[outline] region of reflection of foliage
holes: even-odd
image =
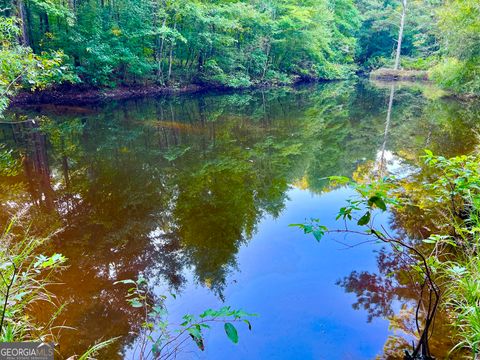
[[[357,297],[357,302],[352,306],[356,309],[363,308],[368,312],[368,321],[372,321],[373,317],[390,317],[394,316],[394,311],[392,308],[393,302],[403,297],[402,295],[413,296],[409,292],[410,287],[409,282],[404,280],[403,284],[398,281],[402,276],[405,271],[399,273],[399,257],[394,253],[388,252],[382,248],[377,257],[377,263],[380,274],[371,273],[364,271],[360,272],[354,271],[347,277],[336,283],[345,288],[345,292],[355,293]]]
[[[12,156],[23,156],[24,172],[16,176],[0,178],[0,186],[15,186],[15,190],[1,193],[0,218],[3,223],[13,208],[26,211],[34,223],[34,231],[40,233],[62,228],[51,247],[71,259],[72,265],[61,274],[64,287],[56,291],[58,298],[76,301],[68,312],[68,323],[79,328],[93,319],[101,323],[96,330],[90,328],[74,338],[65,333],[61,342],[78,354],[99,338],[120,336],[139,329],[138,314],[130,308],[125,309],[123,294],[112,283],[119,278],[131,278],[140,272],[180,292],[185,280],[185,269],[191,269],[197,281],[209,287],[221,297],[229,274],[236,265],[236,255],[240,246],[248,241],[255,232],[259,220],[266,214],[277,218],[284,208],[290,183],[300,183],[312,191],[324,191],[326,183],[321,178],[338,173],[349,176],[366,159],[374,159],[376,151],[383,140],[385,92],[365,84],[341,83],[272,91],[256,91],[245,94],[191,96],[108,104],[94,111],[65,108],[55,109],[40,122],[40,131],[19,126],[5,129],[7,149],[13,149]],[[395,101],[389,146],[395,149],[404,149],[408,161],[413,161],[419,148],[427,141],[448,151],[460,151],[448,142],[464,137],[475,116],[475,108],[465,109],[451,102],[430,102],[405,90],[399,91],[400,97]],[[119,349],[112,347],[106,357],[115,358]],[[415,143],[405,135],[416,131]],[[124,344],[134,341],[133,336],[125,336]],[[422,113],[420,124],[413,114]],[[393,288],[390,296],[399,295]]]
[[[6,150],[4,145],[0,143],[0,176],[12,176],[17,174],[19,170],[18,167],[18,163],[12,153],[14,151],[10,150]]]
[[[420,293],[415,320],[418,337],[417,344],[413,346],[411,355],[406,349],[405,360],[425,359],[431,359],[429,343],[440,298],[440,290],[435,280],[434,272],[435,268],[431,262],[429,256],[408,241],[391,234],[381,225],[375,224],[375,212],[379,210],[383,212],[387,211],[387,205],[401,210],[405,203],[402,196],[395,196],[397,191],[402,192],[394,178],[383,177],[379,179],[374,178],[368,183],[356,183],[345,177],[335,176],[330,178],[333,183],[342,186],[347,186],[355,190],[354,195],[346,201],[346,205],[340,209],[336,218],[337,220],[342,219],[345,226],[334,230],[318,224],[319,220],[313,220],[313,225],[295,225],[303,229],[305,233],[312,233],[318,241],[326,234],[339,233],[350,234],[366,237],[366,242],[378,241],[390,245],[392,252],[411,270],[412,283],[418,287]],[[372,292],[376,290],[385,290],[384,284],[391,286],[386,279],[379,283],[375,278],[366,273],[359,275],[355,272],[352,277],[344,283],[358,288],[358,279],[365,281],[366,289],[357,290],[358,302],[354,307],[361,305],[369,311],[370,319],[375,315],[389,315],[389,310],[384,304],[391,302],[382,298],[383,293],[378,295]],[[380,304],[378,308],[370,308],[372,304]],[[383,261],[382,256],[379,261]],[[351,291],[347,286],[347,291]]]
[[[400,200],[399,204],[392,203],[394,209],[393,213],[400,236],[407,237],[408,249],[430,255],[424,263],[432,277],[442,290],[441,304],[443,310],[436,316],[444,318],[434,330],[434,337],[430,342],[439,353],[445,353],[452,349],[461,352],[468,350],[476,357],[479,343],[478,338],[478,284],[480,279],[478,262],[478,216],[480,180],[478,154],[468,156],[464,155],[451,158],[435,156],[427,149],[424,163],[419,165],[422,169],[402,178],[393,180],[388,196]],[[380,316],[389,317],[391,327],[409,335],[415,335],[416,330],[411,317],[405,316],[408,312],[393,315],[391,308],[393,296],[388,297],[389,293],[398,294],[407,283],[406,278],[402,280],[402,274],[415,274],[419,269],[418,265],[405,263],[401,265],[394,263],[386,264],[384,254],[379,254],[379,270],[383,277],[374,274],[354,272],[340,283],[346,290],[357,294],[357,302],[354,306],[362,306],[369,311],[370,316]],[[392,336],[385,345],[385,358],[392,356],[404,342]],[[423,284],[419,294],[409,294],[408,286],[398,299],[409,299],[420,298],[420,305],[426,296]],[[419,305],[413,318],[419,322],[418,314],[424,312],[426,308]],[[456,331],[452,337],[452,329],[445,325],[455,324]],[[430,317],[431,302],[427,300],[428,308],[426,314]],[[395,278],[396,284],[388,280],[389,274]],[[419,282],[418,276],[412,275],[412,281]],[[428,325],[429,319],[424,317],[421,321]],[[445,338],[451,339],[446,343]],[[405,265],[409,266],[402,270]]]
[[[65,229],[57,236],[59,248],[74,262],[61,276],[66,285],[57,291],[57,296],[67,300],[75,293],[75,306],[68,312],[69,324],[76,327],[103,312],[123,320],[122,324],[107,322],[96,331],[90,331],[72,344],[65,337],[61,342],[78,354],[100,336],[117,336],[138,328],[135,312],[129,309],[119,314],[124,296],[111,285],[119,277],[132,277],[135,273],[143,272],[150,277],[161,277],[178,290],[184,282],[183,269],[191,265],[199,282],[208,285],[221,296],[226,275],[235,264],[235,255],[241,243],[250,238],[261,215],[267,212],[277,217],[283,207],[290,169],[301,154],[299,140],[289,137],[292,125],[270,126],[255,117],[248,121],[230,115],[234,108],[247,106],[236,101],[226,104],[226,110],[216,112],[215,118],[205,121],[213,104],[207,99],[176,105],[174,100],[157,108],[141,108],[140,113],[134,113],[135,120],[146,118],[145,126],[132,126],[121,107],[98,122],[95,113],[86,121],[77,117],[66,121],[42,120],[40,129],[47,135],[49,148],[48,168],[37,166],[36,158],[32,157],[32,170],[48,171],[50,181],[56,184],[53,197],[54,211],[46,213],[38,209],[28,196],[18,201],[18,205],[27,207],[38,231],[43,231],[39,217],[49,218],[51,226],[61,219]],[[22,130],[24,142],[19,144],[21,148],[32,141],[32,132]],[[36,180],[35,173],[20,175],[25,184]],[[158,125],[151,122],[152,114],[159,116]],[[91,302],[92,295],[99,297],[102,302]],[[177,117],[192,120],[184,122],[175,121]],[[108,354],[115,354],[118,350],[111,348]],[[23,151],[29,161],[30,151]]]
[[[377,359],[402,359],[405,355],[405,349],[408,349],[411,345],[404,337],[397,334],[399,330],[403,332],[403,334],[415,336],[415,327],[413,319],[415,318],[414,308],[405,306],[404,304],[398,314],[394,314],[389,317],[390,323],[390,329],[395,331],[395,335],[390,335],[384,345],[383,352]]]
[[[356,195],[347,201],[347,205],[339,210],[337,218],[345,220],[345,228],[331,229],[319,224],[317,219],[311,224],[297,225],[307,233],[312,233],[318,241],[327,233],[344,233],[370,237],[392,245],[392,253],[381,251],[378,257],[379,275],[366,272],[353,272],[350,276],[339,282],[347,291],[356,293],[358,299],[353,308],[363,307],[369,314],[369,320],[376,316],[389,317],[391,327],[411,337],[419,337],[410,356],[405,347],[408,343],[395,337],[390,337],[385,346],[385,358],[395,357],[400,349],[396,346],[403,346],[406,354],[404,359],[430,358],[430,344],[434,344],[436,350],[443,353],[448,352],[445,340],[438,335],[443,335],[444,325],[453,323],[458,327],[456,337],[448,337],[452,342],[449,349],[462,350],[469,349],[476,357],[478,345],[478,269],[478,235],[480,220],[478,215],[480,180],[477,156],[460,156],[448,159],[442,156],[433,156],[432,151],[426,150],[425,169],[405,175],[401,178],[389,177],[380,178],[363,176],[361,183],[351,182],[348,178],[337,176],[329,178],[334,184],[353,187]],[[400,213],[407,218],[415,214],[430,219],[426,232],[407,229],[392,236],[383,226],[376,225],[374,219],[375,207],[385,212],[387,203],[394,210],[393,214],[398,217]],[[405,300],[400,314],[395,314],[392,309],[393,300]],[[445,316],[446,322],[442,322],[439,330],[434,327],[435,317]],[[419,301],[415,310],[411,310],[407,305],[411,298]],[[412,294],[410,284],[415,284],[419,291]],[[360,229],[349,227],[352,219]],[[425,222],[417,220],[417,227],[425,226]],[[442,315],[437,314],[440,303],[443,307]],[[412,234],[411,238],[405,237],[405,233]],[[431,339],[436,331],[436,338]]]

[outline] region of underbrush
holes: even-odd
[[[13,235],[11,230],[15,224],[13,220],[7,227],[0,238],[0,302],[1,306],[0,337],[0,342],[30,341],[55,342],[55,337],[53,332],[55,328],[53,324],[62,307],[52,315],[49,322],[45,324],[38,323],[35,318],[28,312],[37,302],[48,302],[56,305],[54,295],[49,292],[47,288],[51,281],[52,274],[59,269],[66,260],[61,254],[54,254],[50,256],[38,255],[38,249],[46,240],[33,237],[26,233],[19,238]]]
[[[431,69],[430,73],[433,80],[442,87],[453,91],[459,93],[474,95],[480,95],[480,58],[473,59],[469,61],[462,61],[455,58],[447,58]]]

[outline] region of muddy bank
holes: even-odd
[[[119,100],[146,97],[152,97],[171,94],[180,94],[210,91],[232,92],[250,89],[268,89],[298,85],[304,83],[310,83],[326,81],[318,79],[306,79],[298,77],[293,80],[291,84],[255,84],[251,86],[243,88],[235,88],[205,84],[190,84],[174,87],[150,85],[127,86],[112,88],[96,88],[80,84],[66,84],[34,92],[24,91],[18,94],[10,100],[10,107],[25,105],[46,104],[69,105],[82,105],[114,100]]]
[[[34,92],[21,92],[11,99],[10,107],[32,104],[40,104],[81,105],[95,103],[111,100],[118,100],[145,97],[152,97],[166,94],[191,93],[208,90],[206,87],[198,85],[189,85],[181,87],[143,86],[121,87],[110,89],[70,85],[64,85],[53,88]]]

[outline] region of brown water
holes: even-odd
[[[227,359],[370,359],[384,352],[396,338],[389,328],[393,316],[410,321],[408,310],[417,296],[410,284],[389,275],[400,268],[379,245],[370,244],[349,249],[328,236],[320,244],[288,225],[314,217],[333,225],[336,212],[351,192],[347,189],[328,190],[324,177],[332,175],[360,176],[364,165],[384,153],[392,171],[415,171],[415,164],[424,147],[448,156],[469,152],[477,143],[472,131],[479,128],[480,106],[439,98],[438,91],[428,86],[400,86],[395,90],[391,119],[386,125],[390,87],[363,83],[343,82],[295,88],[225,94],[204,94],[120,102],[78,108],[51,106],[17,109],[8,116],[13,119],[40,116],[39,127],[28,125],[1,125],[0,141],[24,163],[19,176],[0,179],[0,222],[4,226],[12,215],[21,210],[36,234],[58,231],[44,252],[60,252],[69,259],[69,267],[59,275],[59,284],[52,289],[60,301],[69,305],[58,320],[77,330],[62,330],[59,347],[63,356],[82,353],[97,340],[120,336],[120,340],[99,355],[103,359],[129,358],[142,316],[125,302],[125,289],[113,283],[143,273],[158,294],[174,292],[178,297],[167,301],[172,321],[183,315],[226,304],[260,314],[253,322],[253,331],[240,330],[240,345],[229,344],[221,328],[213,329],[206,337],[206,351],[202,353],[189,349],[180,358]],[[432,352],[441,357],[449,346],[439,325]],[[400,232],[409,229],[391,214],[378,219]],[[411,339],[407,331],[396,334]],[[45,308],[37,315],[48,316]]]

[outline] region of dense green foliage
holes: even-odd
[[[271,0],[202,1],[198,0],[73,0],[68,2],[57,0],[0,0],[0,61],[2,65],[1,84],[5,96],[15,94],[11,82],[35,89],[53,83],[68,81],[103,87],[108,86],[154,84],[173,87],[192,83],[208,86],[239,88],[262,85],[288,84],[300,80],[327,79],[344,79],[360,69],[366,71],[391,64],[399,33],[399,25],[402,2],[398,0],[323,0],[319,1]],[[401,52],[403,68],[426,70],[436,65],[432,76],[442,85],[460,92],[479,92],[478,75],[479,13],[477,0],[408,0]]]
[[[0,116],[8,104],[8,97],[16,93],[16,90],[21,87],[34,90],[43,88],[49,84],[57,82],[68,81],[74,82],[78,80],[63,63],[65,57],[62,51],[52,51],[38,55],[33,52],[30,48],[21,44],[18,39],[21,32],[14,18],[0,17]]]
[[[245,87],[258,83],[288,83],[297,78],[342,78],[351,74],[356,45],[354,36],[359,25],[358,13],[351,0],[333,1],[203,1],[181,0],[173,1],[159,0],[137,1],[133,0],[105,1],[89,0],[71,2],[67,5],[59,1],[20,1],[12,2],[3,0],[11,10],[5,11],[11,15],[23,14],[25,45],[29,45],[37,53],[63,50],[82,79],[89,84],[104,85],[141,83],[148,81],[163,84],[188,83],[194,81],[218,86]]]
[[[402,1],[394,0],[357,0],[358,6],[362,16],[362,27],[359,33],[359,40],[358,61],[366,71],[383,66],[391,66],[393,61],[393,54],[398,36],[399,16]],[[441,4],[441,0],[413,0],[408,3],[406,22],[401,51],[403,57],[402,64],[405,68],[424,68],[429,65],[422,64],[431,62],[438,48],[438,43],[436,31],[436,9]]]
[[[480,93],[480,7],[477,0],[448,0],[439,13],[439,22],[441,38],[445,57],[443,61],[435,68],[433,74],[435,79],[442,85],[455,91],[467,93]]]
[[[402,56],[401,64],[404,69],[425,70],[431,70],[432,79],[445,88],[461,93],[478,94],[480,90],[480,10],[477,0],[408,0],[406,21],[401,50]],[[363,24],[359,34],[359,49],[358,62],[366,71],[384,66],[391,67],[398,34],[399,15],[401,6],[400,1],[390,0],[358,0],[359,10],[363,17]]]

